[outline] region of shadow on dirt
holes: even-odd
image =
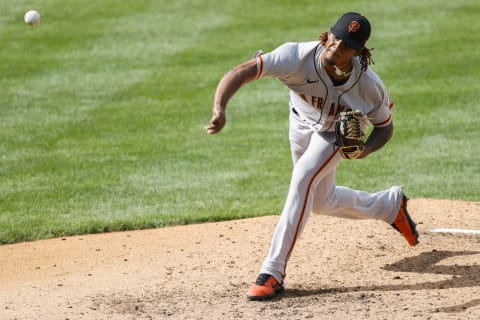
[[[454,257],[480,254],[478,251],[438,251],[434,250],[430,252],[424,252],[417,256],[403,259],[393,264],[384,266],[382,269],[395,272],[409,272],[423,274],[430,274],[449,275],[454,276],[450,279],[434,282],[428,282],[406,285],[385,286],[387,290],[408,290],[431,289],[443,289],[480,286],[480,265],[473,265],[466,266],[456,265],[436,265],[443,260]]]
[[[437,265],[440,261],[450,258],[460,256],[479,255],[480,251],[438,251],[434,250],[429,252],[424,252],[417,256],[406,258],[395,263],[386,265],[381,269],[394,272],[409,272],[423,274],[451,275],[452,277],[448,279],[438,281],[424,282],[412,284],[391,284],[366,286],[344,287],[317,289],[308,290],[302,289],[295,289],[287,290],[285,296],[292,297],[312,296],[316,295],[368,291],[391,291],[414,290],[434,290],[480,286],[480,264],[464,266],[460,265]],[[480,299],[476,299],[458,306],[442,308],[440,312],[461,312],[471,307],[480,305]],[[402,278],[398,277],[399,281]]]

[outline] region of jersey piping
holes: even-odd
[[[257,61],[260,61],[259,64],[257,62],[257,74],[255,80],[261,79],[260,78],[263,72],[264,64],[263,59],[261,55],[259,55]]]

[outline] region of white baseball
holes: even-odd
[[[40,20],[40,14],[38,11],[34,10],[29,10],[31,11],[26,12],[24,16],[24,22],[32,26],[36,25]]]

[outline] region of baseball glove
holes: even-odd
[[[365,130],[367,126],[367,118],[358,110],[353,111],[348,111],[340,113],[335,125],[336,139],[336,145],[339,147],[342,157],[346,159],[356,159],[363,151],[365,143]]]

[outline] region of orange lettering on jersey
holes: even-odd
[[[338,110],[339,108],[339,112],[350,111],[352,111],[352,108],[349,107],[344,105],[339,105]]]
[[[321,97],[316,96],[312,96],[311,99],[311,106],[317,109],[317,110],[321,110],[323,106],[323,101],[325,100]]]
[[[322,110],[323,106],[323,101],[325,100],[321,97],[317,97],[318,99],[316,108],[319,110]]]
[[[332,102],[330,107],[328,115],[331,116],[335,115],[336,113],[336,104],[333,102]]]
[[[304,101],[308,103],[308,101],[305,95],[303,94],[299,94],[299,95]]]

